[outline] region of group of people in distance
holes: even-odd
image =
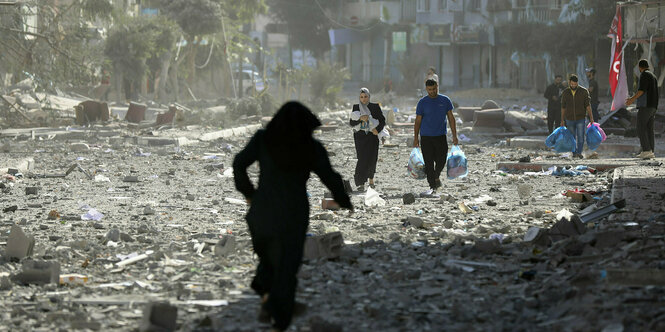
[[[598,111],[599,101],[599,91],[598,84],[595,78],[596,70],[588,67],[586,74],[589,81],[589,88],[578,85],[578,76],[574,74],[568,77],[568,87],[563,86],[562,75],[556,75],[554,82],[545,90],[544,97],[548,100],[547,119],[548,132],[552,133],[554,129],[560,126],[565,126],[575,138],[577,144],[573,153],[573,158],[583,158],[582,152],[585,140],[585,130],[587,123],[592,123],[601,119]],[[626,100],[626,107],[636,102],[638,109],[636,131],[640,141],[641,152],[635,157],[645,159],[655,158],[654,151],[654,122],[659,99],[657,82],[657,78],[649,69],[649,64],[647,60],[643,59],[638,62],[640,73],[638,92]]]

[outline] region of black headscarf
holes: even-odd
[[[321,123],[315,115],[306,107],[299,102],[291,101],[283,105],[268,124],[265,133],[265,144],[270,155],[279,168],[286,170],[307,170],[311,169],[314,158],[314,141],[312,134],[315,128],[319,127]]]

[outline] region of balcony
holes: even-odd
[[[665,3],[653,1],[640,4],[626,4],[622,6],[624,22],[623,35],[624,40],[631,38],[635,41],[643,41],[660,42],[665,40]]]
[[[343,11],[344,19],[349,25],[356,25],[358,26],[367,25],[374,21],[379,20],[384,23],[391,24],[411,22],[408,20],[415,21],[415,0],[404,0],[402,1],[386,1],[356,2],[345,4]],[[403,16],[403,8],[407,9],[406,17]],[[410,12],[412,6],[412,15]]]
[[[517,7],[512,9],[513,17],[517,23],[538,22],[546,22],[557,21],[561,13],[561,8],[556,8],[549,6],[532,6],[528,7],[523,7],[521,8]]]

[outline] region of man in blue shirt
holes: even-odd
[[[451,100],[446,96],[438,93],[438,81],[429,78],[426,82],[426,90],[428,95],[420,99],[417,105],[416,112],[416,118],[414,126],[414,147],[421,147],[424,161],[424,166],[430,188],[433,192],[441,186],[440,175],[445,165],[447,156],[448,148],[446,133],[446,122],[449,123],[453,139],[453,145],[458,145],[458,140],[456,130],[455,118],[452,111],[453,107]]]

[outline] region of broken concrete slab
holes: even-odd
[[[165,331],[175,331],[177,327],[177,307],[174,306],[166,302],[154,302],[146,304],[143,310],[143,317],[139,329],[140,332]]]
[[[474,112],[473,119],[473,130],[474,132],[478,131],[482,132],[484,129],[486,133],[487,132],[503,132],[505,128],[503,128],[505,117],[505,113],[503,109],[488,109]]]
[[[198,139],[201,141],[211,141],[216,140],[222,138],[229,138],[237,135],[242,132],[243,136],[249,133],[253,133],[257,130],[262,128],[260,124],[251,125],[243,126],[244,129],[236,129],[235,131],[232,129],[227,129],[219,131],[211,132],[202,134]]]
[[[311,260],[323,258],[329,259],[339,257],[341,253],[341,249],[344,242],[343,237],[341,232],[333,232],[322,235],[307,237],[304,246],[304,259]]]
[[[548,236],[555,242],[569,237],[576,236],[586,233],[586,227],[581,221],[578,216],[574,215],[569,218],[570,219],[564,218],[559,219],[548,231]]]
[[[456,111],[460,118],[463,122],[470,122],[474,120],[474,112],[479,111],[483,108],[479,107],[457,107]]]
[[[655,269],[607,269],[605,273],[608,281],[613,284],[617,284],[627,286],[634,286],[638,287],[649,286],[665,286],[665,270]]]
[[[501,244],[499,240],[497,239],[478,239],[480,240],[476,240],[474,245],[474,249],[482,253],[487,254],[493,254],[497,253],[501,251]]]
[[[215,256],[221,257],[225,257],[229,255],[234,253],[236,249],[236,240],[235,236],[229,235],[224,235],[215,245],[213,251]]]
[[[621,142],[606,141],[600,144],[596,151],[599,153],[635,153],[640,151],[640,145],[634,140],[630,140],[622,139]],[[549,149],[545,144],[545,139],[542,137],[526,136],[512,137],[508,141],[508,145],[512,147],[528,149],[549,150]]]
[[[30,157],[26,158],[14,159],[11,158],[5,159],[1,162],[0,167],[0,174],[9,173],[9,169],[17,169],[19,172],[24,173],[30,172],[34,170],[35,162],[34,158]]]
[[[34,236],[25,234],[20,226],[16,225],[12,225],[9,236],[7,240],[7,247],[5,251],[5,255],[9,258],[20,259],[31,256],[32,254],[35,243],[35,239]]]
[[[27,260],[22,263],[22,270],[18,273],[12,276],[12,278],[15,282],[26,285],[29,284],[59,284],[60,268],[60,263],[56,261]]]
[[[85,143],[73,143],[69,145],[71,152],[82,152],[89,151],[90,149],[89,145]]]

